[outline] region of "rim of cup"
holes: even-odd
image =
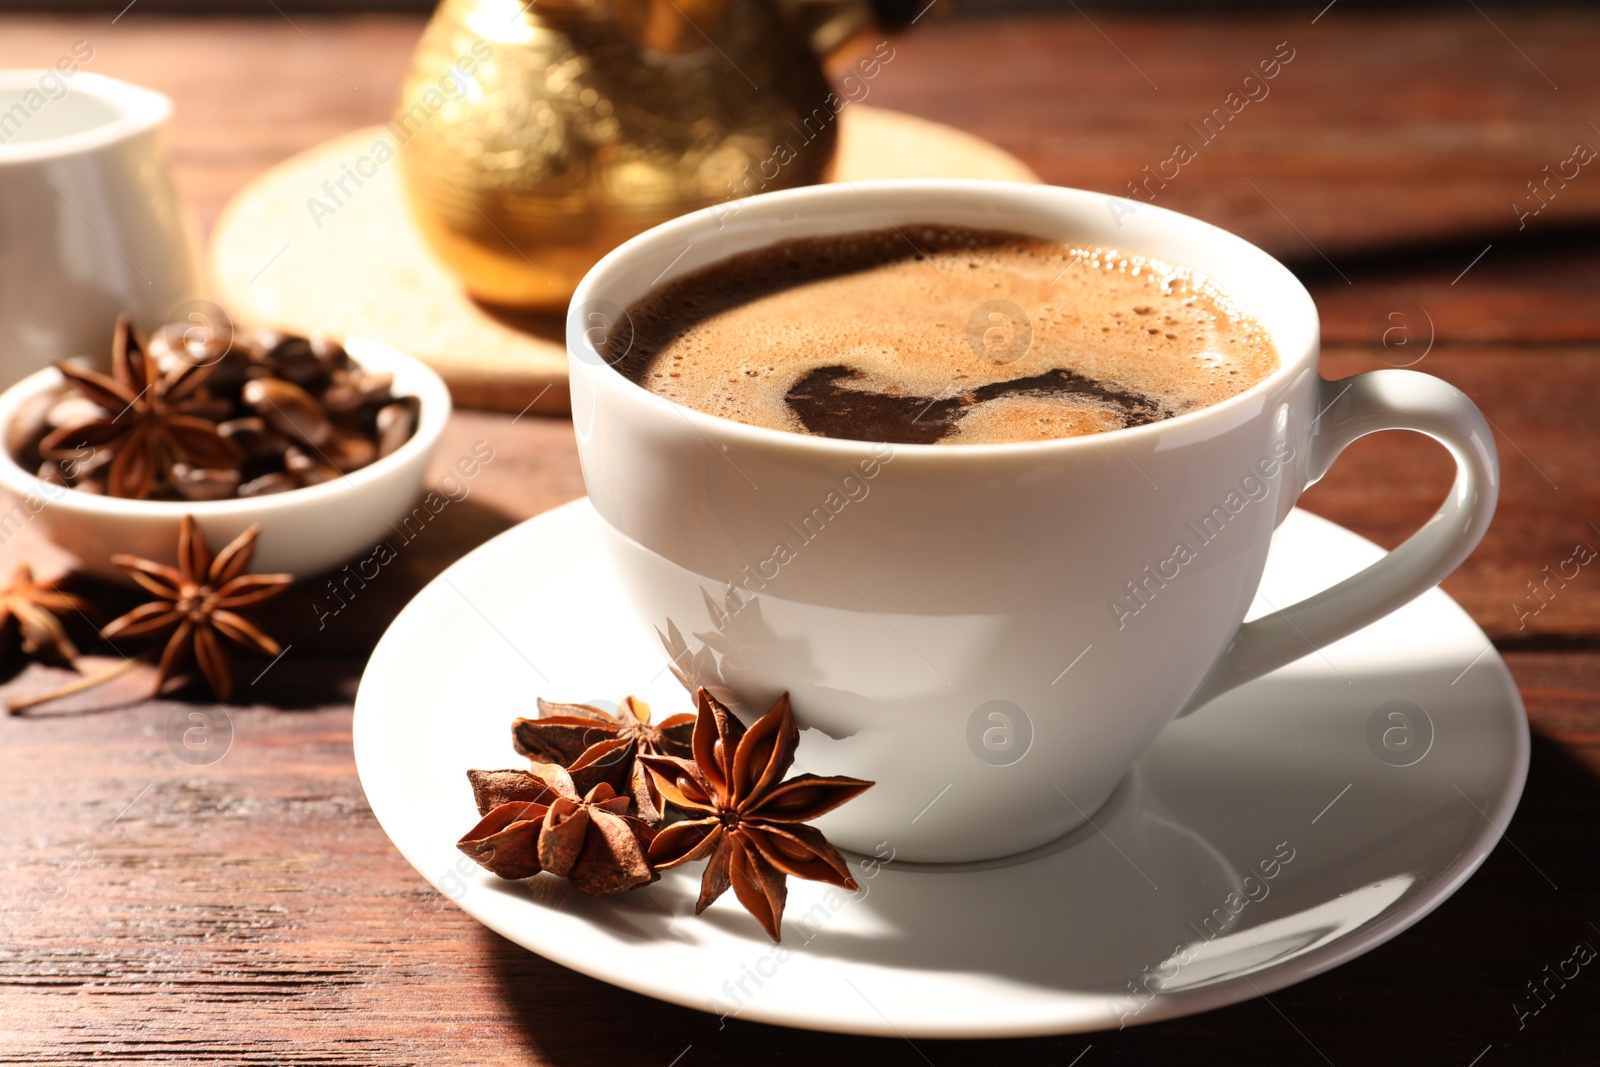
[[[566,316],[565,334],[572,376],[581,374],[601,388],[621,389],[631,402],[686,418],[697,430],[754,448],[803,448],[854,456],[881,442],[819,436],[747,424],[676,403],[625,377],[596,350],[586,334],[585,309],[601,305],[626,306],[612,297],[620,277],[639,259],[654,264],[656,245],[687,246],[702,243],[727,249],[709,263],[797,238],[841,234],[913,224],[977,226],[938,218],[949,209],[931,202],[925,219],[892,221],[879,210],[883,225],[797,231],[750,240],[770,225],[808,218],[830,220],[830,211],[805,202],[815,199],[872,203],[871,194],[1002,198],[1039,196],[1078,201],[1073,211],[1083,213],[1126,198],[1069,187],[993,180],[916,178],[823,184],[761,194],[685,214],[629,239],[602,258],[579,283]],[[1245,313],[1260,321],[1277,348],[1279,364],[1267,377],[1233,396],[1163,420],[1105,432],[1043,440],[982,443],[893,443],[894,455],[952,462],[1038,457],[1058,451],[1118,447],[1120,443],[1159,438],[1211,420],[1231,424],[1258,412],[1260,404],[1294,377],[1316,370],[1320,345],[1320,316],[1307,288],[1283,263],[1245,238],[1201,219],[1141,201],[1133,201],[1129,216],[1183,237],[1164,238],[1171,244],[1202,242],[1216,246],[1242,270],[1258,271],[1278,298],[1300,306],[1283,313],[1301,316],[1292,330],[1273,329],[1259,312],[1272,298],[1245,292],[1249,287],[1186,263],[1184,256],[1131,250],[1107,239],[1102,246],[1163,261],[1215,281]],[[705,265],[700,262],[675,272],[676,259],[627,304]],[[1029,210],[1019,206],[1014,213],[993,219],[993,228],[1036,234],[1049,227],[1047,222],[1031,229],[1019,223]],[[1054,223],[1067,222],[1065,212],[1042,216]]]

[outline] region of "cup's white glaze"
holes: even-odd
[[[747,720],[787,689],[803,731],[798,766],[873,779],[877,786],[821,823],[838,844],[866,852],[887,839],[905,860],[964,861],[1007,855],[1050,841],[1088,818],[1158,731],[1183,711],[1370,622],[1440,581],[1480,539],[1498,497],[1494,443],[1481,414],[1452,386],[1416,372],[1384,371],[1330,384],[1317,377],[1318,318],[1310,296],[1286,268],[1244,240],[1188,217],[1087,192],[992,182],[899,181],[796,189],[686,216],[634,238],[601,261],[577,289],[568,322],[573,411],[585,481],[625,587],[690,680],[726,692]],[[736,253],[791,238],[930,222],[1011,230],[1159,257],[1216,278],[1273,336],[1282,366],[1249,391],[1197,412],[1137,428],[1052,442],[967,446],[889,445],[818,438],[751,427],[677,406],[622,378],[596,349],[626,307],[655,285]],[[1367,431],[1413,427],[1441,439],[1458,459],[1458,479],[1444,508],[1416,537],[1369,570],[1281,613],[1243,626],[1275,527],[1345,445]]]
[[[260,497],[199,502],[130,500],[86,493],[47,483],[19,466],[6,448],[0,448],[0,484],[14,499],[0,501],[0,547],[9,542],[24,527],[36,521],[50,539],[77,557],[87,571],[124,582],[127,576],[110,561],[114,553],[132,553],[158,561],[173,562],[181,516],[191,513],[211,546],[216,549],[256,522],[263,527],[251,568],[260,573],[288,572],[305,579],[372,552],[378,542],[407,536],[399,527],[418,505],[428,467],[452,411],[449,391],[437,374],[415,358],[375,341],[352,338],[343,342],[353,358],[367,370],[394,374],[394,393],[419,397],[420,415],[414,436],[391,455],[324,484]],[[64,381],[57,370],[47,367],[0,394],[0,432],[9,426],[18,409],[39,392],[60,390]]]
[[[0,71],[0,354],[0,389],[57,360],[86,355],[105,363],[115,317],[126,310],[147,331],[167,321],[187,301],[202,297],[194,228],[180,202],[167,165],[167,144],[172,103],[164,94],[91,73],[25,69]]]

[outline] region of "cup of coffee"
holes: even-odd
[[[167,143],[172,104],[164,94],[78,69],[91,50],[83,43],[53,69],[0,71],[0,389],[56,361],[85,355],[107,363],[112,329],[119,313],[127,312],[146,331],[183,314],[185,302],[201,297],[195,237],[168,170]]]
[[[1452,385],[1415,371],[1383,370],[1330,382],[1318,377],[1319,321],[1309,294],[1284,266],[1242,239],[1190,217],[1085,191],[1010,183],[926,180],[829,185],[769,194],[679,218],[634,238],[603,259],[577,288],[567,328],[574,420],[585,481],[622,584],[680,680],[709,688],[748,720],[787,690],[802,730],[798,768],[876,780],[876,787],[819,824],[841,846],[867,852],[888,840],[900,859],[952,863],[1002,857],[1048,843],[1089,818],[1152,739],[1175,717],[1366,625],[1437,584],[1473,549],[1490,521],[1499,492],[1495,444],[1481,413]],[[1441,441],[1457,461],[1456,480],[1438,513],[1410,539],[1365,570],[1280,611],[1245,622],[1276,526],[1352,440],[1382,429],[1411,429]]]

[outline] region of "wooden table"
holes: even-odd
[[[730,1023],[619,991],[527,954],[444,903],[394,851],[369,812],[351,760],[350,701],[368,652],[390,618],[429,577],[488,536],[583,492],[567,421],[458,413],[439,456],[439,468],[486,439],[499,457],[406,554],[325,630],[316,629],[310,589],[281,599],[262,621],[296,652],[226,708],[168,699],[86,703],[0,722],[0,1062],[411,1064],[995,1063],[1141,1062],[1506,1064],[1591,1062],[1600,1042],[1600,973],[1586,968],[1520,1028],[1511,1004],[1581,941],[1600,948],[1600,889],[1593,832],[1600,809],[1600,576],[1586,568],[1534,615],[1528,587],[1584,543],[1600,545],[1595,398],[1600,386],[1600,164],[1533,200],[1529,187],[1583,142],[1600,147],[1600,18],[1573,10],[1452,9],[1393,17],[1313,4],[1290,15],[1135,19],[1102,14],[926,24],[900,41],[871,101],[959,125],[1011,149],[1051,181],[1120,192],[1168,157],[1261,59],[1292,49],[1267,98],[1247,105],[1155,198],[1237,230],[1288,260],[1312,286],[1324,318],[1328,377],[1409,361],[1464,388],[1496,424],[1505,478],[1499,517],[1475,555],[1444,585],[1492,636],[1520,683],[1535,734],[1530,783],[1508,837],[1464,888],[1410,932],[1340,969],[1261,999],[1194,1018],[1112,1033],[992,1044],[857,1039]],[[399,18],[164,21],[132,9],[112,25],[109,16],[0,20],[0,66],[47,65],[81,39],[96,49],[88,68],[154,85],[177,98],[177,180],[205,223],[260,168],[345,129],[385,118],[421,23]],[[1428,516],[1448,484],[1447,459],[1423,440],[1390,433],[1358,443],[1304,504],[1389,547]],[[232,749],[209,766],[179,762],[166,736],[194,712],[233,727]],[[0,555],[58,569],[63,559],[26,529]],[[32,665],[8,682],[7,694],[44,688],[63,674]],[[106,612],[121,610],[121,595],[94,589]]]

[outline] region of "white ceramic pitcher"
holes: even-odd
[[[167,143],[172,104],[166,95],[103,76],[51,68],[0,71],[0,387],[8,386],[55,360],[79,356],[108,361],[112,328],[118,313],[128,311],[143,330],[158,327],[187,301],[201,296],[195,231],[182,208],[168,168]]]

